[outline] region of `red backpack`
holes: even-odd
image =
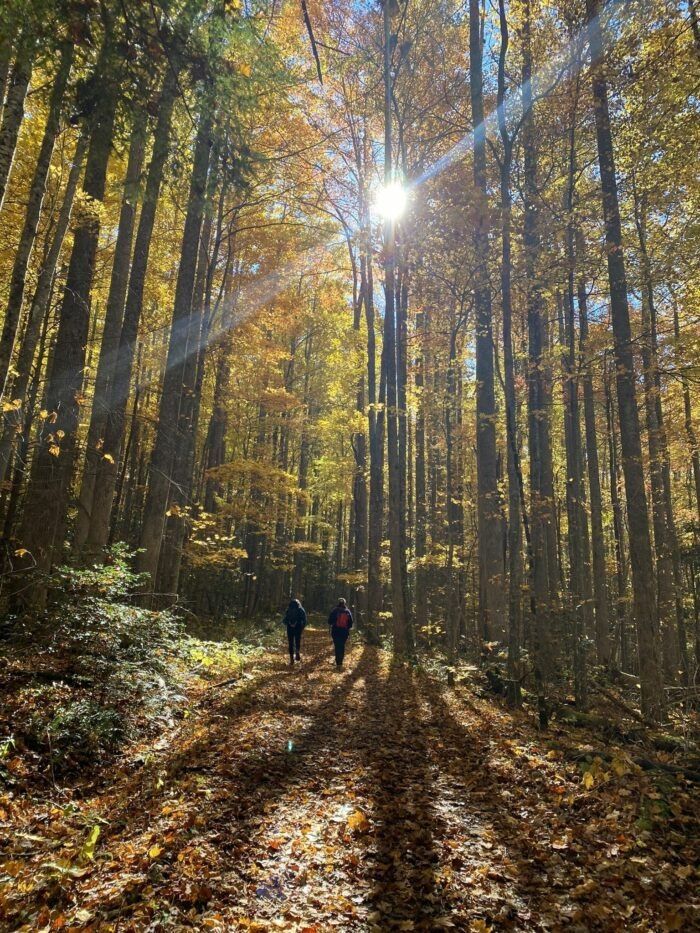
[[[336,628],[345,630],[349,628],[350,620],[350,614],[347,609],[343,608],[338,611],[334,624]]]

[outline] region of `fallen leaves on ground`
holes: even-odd
[[[147,748],[138,748],[96,783],[21,797],[13,791],[0,796],[0,914],[10,930],[62,929],[137,930],[162,928],[320,933],[327,931],[656,930],[687,930],[698,926],[697,795],[682,778],[644,773],[618,748],[610,761],[571,762],[521,714],[514,715],[474,695],[466,685],[451,690],[377,649],[354,644],[343,672],[333,670],[324,633],[308,631],[305,661],[290,671],[273,652],[258,658],[253,676],[193,699],[192,714]]]

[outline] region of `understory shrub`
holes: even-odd
[[[62,567],[51,577],[51,607],[39,617],[13,619],[5,682],[12,713],[3,730],[49,761],[55,773],[98,761],[105,754],[115,752],[126,739],[140,732],[157,732],[172,721],[173,712],[181,698],[178,684],[183,665],[174,664],[182,625],[170,611],[151,611],[136,605],[131,595],[142,581],[129,567],[130,554],[121,545],[113,549],[106,564],[84,569]]]

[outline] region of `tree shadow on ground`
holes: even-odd
[[[261,885],[256,866],[257,834],[274,809],[296,788],[312,789],[321,799],[326,765],[318,767],[319,758],[343,754],[349,743],[350,727],[347,718],[338,716],[358,680],[368,675],[377,655],[365,647],[357,661],[317,700],[311,695],[299,699],[299,678],[292,672],[268,676],[266,683],[280,676],[279,685],[288,698],[280,702],[287,712],[298,708],[307,724],[276,734],[260,734],[259,727],[248,730],[258,739],[254,744],[237,748],[238,733],[231,726],[242,714],[280,709],[279,702],[256,704],[254,695],[242,706],[234,701],[219,708],[217,718],[209,721],[193,744],[174,753],[175,768],[159,794],[154,792],[148,815],[124,825],[127,846],[137,831],[145,832],[156,826],[168,787],[173,795],[197,804],[186,820],[159,837],[158,881],[162,891],[168,891],[167,901],[179,909],[197,907],[212,898],[234,907],[242,897],[255,900],[257,888],[261,889],[261,910],[278,908],[269,901],[269,884]],[[206,885],[186,875],[180,870],[189,863],[195,826],[198,848],[208,847]],[[150,885],[150,878],[130,886],[130,897],[137,903],[137,893]],[[274,866],[269,868],[276,897],[284,898]],[[293,811],[284,813],[284,832],[295,831]],[[312,670],[329,657],[327,647],[307,665]],[[212,783],[212,791],[198,791],[199,780]],[[92,907],[99,911],[106,905],[96,902]],[[174,775],[181,774],[181,781],[171,784]],[[260,690],[261,681],[251,683]]]
[[[527,928],[532,921],[556,908],[556,898],[562,898],[581,881],[582,872],[591,873],[589,853],[564,846],[561,852],[551,848],[553,839],[575,821],[572,815],[560,807],[561,800],[553,795],[548,776],[522,762],[523,771],[502,772],[492,759],[488,721],[471,705],[472,714],[480,718],[483,725],[469,728],[456,719],[440,685],[423,676],[420,691],[429,705],[433,730],[440,735],[441,741],[433,747],[433,758],[440,772],[463,784],[466,780],[462,821],[465,826],[476,820],[488,829],[487,851],[480,856],[489,862],[488,877],[492,879],[490,887],[497,894],[483,904],[483,917],[492,921],[522,924]],[[511,757],[511,769],[521,761],[515,756]]]
[[[371,918],[380,929],[398,929],[409,920],[414,923],[413,929],[432,929],[431,921],[449,911],[435,876],[440,856],[435,841],[441,839],[444,828],[437,815],[432,794],[433,779],[420,699],[415,687],[411,669],[393,658],[386,680],[381,679],[376,668],[366,677],[365,704],[361,719],[365,737],[357,743],[364,759],[374,807],[372,815],[374,826],[367,853],[369,871]]]

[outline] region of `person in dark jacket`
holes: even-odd
[[[300,652],[302,632],[307,623],[307,615],[301,603],[298,599],[292,599],[289,604],[284,617],[283,621],[287,629],[288,642],[290,659],[290,664],[293,665],[295,661],[301,661]]]
[[[344,598],[339,598],[336,607],[331,611],[328,621],[331,637],[333,641],[335,649],[335,659],[337,669],[341,669],[343,664],[346,644],[350,631],[353,625],[353,618],[351,613]]]

